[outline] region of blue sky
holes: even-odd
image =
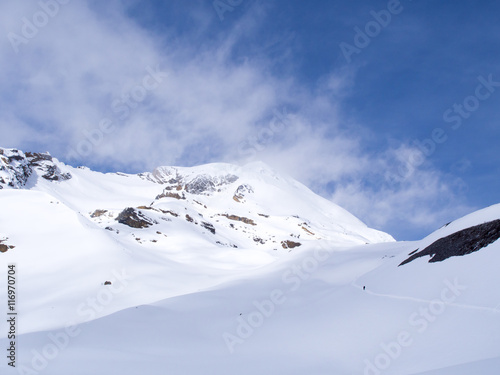
[[[279,171],[292,175],[318,193],[348,209],[371,226],[389,232],[399,240],[420,238],[443,224],[472,211],[499,202],[499,158],[498,154],[500,93],[500,4],[490,1],[336,1],[180,0],[158,1],[147,0],[107,1],[46,0],[38,1],[4,2],[0,5],[1,32],[0,115],[1,146],[48,152],[70,165],[83,164],[101,171],[141,172],[162,165],[192,165],[221,161],[239,164],[260,159]]]

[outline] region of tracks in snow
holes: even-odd
[[[350,285],[359,289],[365,293],[375,296],[379,297],[395,299],[400,300],[405,300],[413,302],[429,304],[440,300],[439,299],[429,300],[422,299],[411,297],[407,297],[388,294],[384,294],[371,291],[368,289],[363,290],[363,287],[357,284],[355,280]],[[500,314],[500,304],[495,308],[479,306],[463,304],[455,303],[449,303],[443,302],[448,306],[465,309],[475,310],[492,313]]]

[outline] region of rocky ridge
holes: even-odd
[[[22,152],[18,149],[0,149],[0,188],[40,190],[59,201],[120,242],[127,246],[146,245],[161,249],[168,248],[179,241],[179,236],[195,240],[208,246],[290,251],[309,241],[337,239],[341,242],[362,244],[373,241],[392,241],[391,236],[368,228],[346,211],[316,195],[292,179],[280,176],[262,163],[241,167],[229,164],[218,163],[189,168],[181,167],[159,167],[152,171],[135,175],[119,173],[97,173],[85,167],[73,168],[62,163],[47,153]]]
[[[56,162],[49,153],[39,153],[25,152],[15,149],[10,149],[0,148],[0,189],[9,188],[19,189],[25,187],[31,178],[35,179],[39,177],[49,181],[63,181],[71,179],[71,174],[62,172]]]

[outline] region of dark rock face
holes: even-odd
[[[45,169],[39,169],[46,172],[41,176],[41,177],[47,180],[52,181],[63,181],[71,179],[72,177],[70,173],[61,173],[61,172],[57,166],[53,165],[49,165],[44,168]]]
[[[254,242],[262,244],[265,244],[266,242],[265,240],[259,237],[255,237],[253,238]]]
[[[177,193],[173,193],[166,190],[168,189],[165,189],[164,192],[156,196],[155,200],[158,200],[162,198],[173,198],[179,200],[186,199],[184,195],[184,193],[182,196]]]
[[[0,182],[2,184],[12,188],[20,188],[26,184],[33,171],[28,162],[23,156],[21,156],[17,150],[3,150],[2,156],[0,159],[0,170],[3,176]]]
[[[0,176],[0,189],[6,186],[18,189],[25,186],[32,175],[37,175],[49,181],[63,181],[71,179],[71,174],[62,172],[49,154],[35,153],[27,152],[27,153],[14,149],[1,149],[0,167],[0,171],[3,176]]]
[[[220,176],[214,176],[206,174],[202,174],[192,177],[182,176],[175,167],[159,167],[151,173],[144,173],[137,175],[140,177],[147,180],[164,185],[166,185],[162,194],[158,195],[156,199],[159,199],[165,197],[171,197],[179,199],[184,199],[184,192],[195,195],[209,195],[217,191],[219,191],[221,186],[230,184],[238,180],[238,177],[234,175],[228,174]],[[183,194],[171,193],[171,195],[167,192],[176,190]],[[177,198],[178,196],[182,198]]]
[[[26,152],[25,155],[31,162],[32,163],[37,163],[43,161],[52,161],[52,157],[48,154],[36,153]]]
[[[129,227],[141,229],[142,228],[147,228],[158,222],[146,216],[139,211],[138,211],[133,208],[129,207],[124,210],[120,213],[116,219],[120,223],[129,226]]]
[[[295,242],[294,241],[286,240],[287,241],[282,241],[281,244],[284,249],[289,249],[301,246],[301,243]]]
[[[4,253],[11,249],[14,249],[15,247],[16,246],[3,244],[9,239],[7,238],[3,239],[5,240],[0,240],[0,253]]]
[[[209,194],[215,192],[217,188],[221,186],[230,184],[238,180],[238,176],[227,174],[229,175],[221,176],[199,175],[185,185],[185,190],[189,193],[198,195],[205,194]]]
[[[245,217],[241,217],[236,215],[229,215],[225,214],[221,216],[223,216],[231,220],[238,221],[240,221],[246,224],[253,225],[257,225],[253,220]]]
[[[499,219],[465,229],[452,234],[436,241],[424,249],[418,252],[418,249],[408,255],[412,255],[398,266],[406,264],[416,259],[427,255],[431,257],[428,263],[439,262],[454,256],[463,256],[477,251],[500,239],[500,219]]]
[[[62,173],[58,167],[54,164],[53,159],[49,154],[33,153],[27,152],[25,155],[31,167],[43,173],[42,174],[41,177],[47,180],[52,181],[63,181],[68,180],[72,178],[71,174],[67,173]]]
[[[208,230],[213,234],[217,233],[216,232],[215,227],[214,228],[213,224],[206,222],[202,222],[201,226]]]
[[[197,176],[197,177],[187,184],[186,183],[185,190],[189,193],[194,194],[198,194],[214,192],[216,190],[216,186],[214,182],[210,177],[205,175]]]

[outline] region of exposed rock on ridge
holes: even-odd
[[[64,181],[72,178],[71,173],[63,173],[54,161],[51,155],[47,153],[36,153],[28,152],[24,153],[16,149],[8,149],[0,148],[0,189],[7,188],[11,188],[18,189],[24,187],[32,176],[38,176],[50,181]]]

